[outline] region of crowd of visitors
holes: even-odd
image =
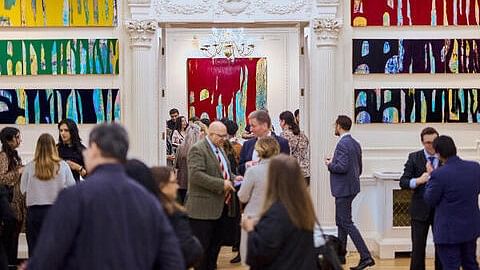
[[[48,132],[39,136],[32,161],[24,165],[17,151],[22,141],[20,131],[13,127],[5,127],[0,132],[1,151],[0,156],[0,269],[15,269],[17,264],[18,236],[25,226],[29,257],[20,269],[186,269],[215,270],[221,246],[231,246],[233,252],[239,252],[230,262],[246,264],[252,269],[325,269],[325,260],[319,265],[319,245],[325,244],[325,239],[318,244],[317,236],[324,237],[316,217],[309,191],[311,180],[309,139],[299,128],[299,112],[283,111],[278,118],[282,131],[277,135],[273,129],[271,117],[267,111],[259,110],[249,113],[247,130],[239,130],[236,122],[229,118],[214,120],[182,117],[177,109],[172,109],[167,124],[167,166],[149,167],[138,159],[127,160],[129,141],[127,131],[119,124],[103,124],[95,126],[89,135],[87,147],[82,143],[76,123],[68,118],[58,123],[58,143]],[[478,196],[480,192],[480,164],[461,160],[456,155],[456,148],[450,136],[440,136],[436,130],[428,127],[420,134],[424,149],[409,156],[400,184],[402,188],[414,190],[412,214],[413,269],[424,269],[426,235],[429,226],[433,225],[437,254],[436,269],[479,269],[475,259],[476,240],[480,233],[480,213],[478,207]],[[335,134],[340,138],[333,155],[324,160],[330,175],[331,194],[335,199],[335,211],[339,248],[345,251],[348,235],[360,253],[359,264],[349,269],[360,270],[376,264],[352,218],[352,202],[360,190],[359,178],[362,172],[362,153],[360,144],[350,134],[352,120],[341,114],[335,122]],[[329,269],[341,269],[340,264],[345,264],[345,255],[328,252]],[[457,178],[461,185],[448,184],[451,178]]]

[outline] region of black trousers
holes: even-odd
[[[206,220],[194,219],[190,218],[190,223],[194,236],[198,238],[203,247],[205,253],[199,266],[194,269],[197,270],[212,270],[216,269],[216,264],[223,239],[223,235],[222,231],[224,230],[225,222],[227,218],[228,208],[226,205],[223,210],[222,214],[220,218],[215,220]]]
[[[453,244],[437,244],[436,247],[437,252],[445,270],[458,270],[462,266],[463,270],[479,270],[479,265],[476,259],[476,239],[474,239],[463,243]]]
[[[34,251],[40,232],[44,219],[51,205],[34,205],[27,208],[26,231],[26,235],[29,254],[29,258],[33,256]]]
[[[433,229],[433,214],[432,212],[428,219],[429,220],[424,221],[412,219],[411,222],[412,251],[410,266],[410,270],[425,270],[425,263],[426,245],[428,234],[429,228],[431,225]],[[442,266],[438,255],[435,249],[435,270],[442,270]]]

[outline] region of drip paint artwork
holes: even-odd
[[[188,83],[187,87],[188,91],[187,95],[188,99],[189,117],[196,116],[198,117],[207,116],[212,120],[227,117],[237,123],[239,127],[239,132],[243,131],[247,123],[247,118],[249,113],[255,110],[266,109],[267,104],[267,67],[266,58],[235,58],[233,61],[225,58],[191,58],[187,60]]]
[[[61,27],[108,26],[117,26],[117,0],[2,0],[0,3],[0,27]]]
[[[88,74],[119,74],[119,43],[117,39],[61,39],[57,40],[0,40],[0,76],[5,75],[15,75],[19,76],[24,75],[65,75]]]
[[[467,123],[480,123],[480,89],[411,89],[355,89],[355,115],[356,123],[360,124],[377,123],[448,123],[456,122]]]
[[[480,0],[351,0],[351,23],[353,27],[376,26],[415,26],[413,25],[447,26],[451,25],[456,26],[476,26],[480,25],[480,13],[479,8],[480,4]]]
[[[118,89],[0,89],[0,124],[55,124],[65,118],[69,118],[80,124],[94,124],[106,122],[119,122],[121,109],[120,102],[120,95]]]
[[[480,39],[421,39],[417,40],[409,39],[353,39],[353,74],[383,73],[387,74],[406,73],[480,73]]]

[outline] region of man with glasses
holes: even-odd
[[[198,238],[204,249],[205,253],[200,266],[194,269],[211,270],[216,268],[216,263],[222,240],[222,232],[228,213],[229,207],[234,189],[232,182],[234,176],[231,171],[227,156],[222,148],[225,139],[227,139],[227,130],[225,125],[218,121],[210,123],[207,136],[192,146],[188,154],[187,162],[189,178],[187,199],[185,205],[189,216],[193,234]]]
[[[440,165],[440,161],[435,155],[435,150],[433,146],[433,142],[439,135],[437,131],[431,127],[427,127],[422,130],[421,135],[421,141],[424,147],[423,149],[409,154],[408,159],[405,165],[404,172],[400,179],[400,187],[403,189],[410,189],[414,190],[410,205],[411,224],[412,252],[410,266],[410,270],[425,270],[425,252],[429,226],[433,227],[434,213],[434,209],[427,204],[424,199],[425,185],[429,178],[429,173]],[[441,270],[442,268],[436,252],[435,253],[435,270]]]

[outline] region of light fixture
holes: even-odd
[[[236,57],[242,57],[251,55],[253,52],[255,47],[253,43],[246,40],[244,34],[243,28],[237,29],[219,29],[213,28],[212,33],[209,38],[208,42],[206,42],[199,48],[206,56],[211,57],[225,56],[227,58],[232,60]]]

